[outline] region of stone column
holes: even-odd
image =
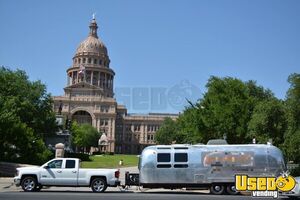
[[[107,86],[107,74],[105,72],[104,76],[105,74],[104,79],[104,87],[106,90]]]
[[[111,120],[111,135],[113,140],[115,140],[115,121],[113,117]]]
[[[79,71],[77,71],[76,76],[76,83],[78,83]]]
[[[92,120],[92,126],[95,127],[96,127],[96,121],[97,123],[96,118],[95,118],[93,119]]]
[[[56,144],[55,147],[56,151],[55,156],[57,158],[63,158],[64,156],[64,144],[60,143]]]
[[[73,70],[71,73],[71,84],[70,85],[74,84],[73,83]]]
[[[140,129],[140,138],[139,143],[142,143],[144,141],[145,135],[144,128],[144,124],[141,124]]]
[[[109,75],[108,78],[108,87],[110,90],[111,86],[111,75]]]
[[[101,75],[101,72],[98,72],[98,86],[100,86],[100,81],[101,77],[100,79]]]
[[[100,86],[102,89],[104,84],[103,83],[104,79],[103,72],[100,72]]]
[[[100,129],[100,119],[98,117],[97,122],[97,130],[99,133]]]
[[[67,73],[67,84],[69,87],[70,83],[70,75],[71,74]]]

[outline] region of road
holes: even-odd
[[[20,187],[16,187],[11,183],[13,182],[12,178],[0,178],[0,200],[36,200],[34,199],[43,200],[110,200],[170,200],[168,199],[175,200],[207,200],[205,199],[211,200],[215,199],[224,200],[231,200],[254,199],[250,196],[242,195],[210,195],[208,190],[187,191],[185,190],[173,190],[156,189],[140,191],[134,186],[130,188],[126,191],[122,191],[118,188],[111,188],[109,187],[105,193],[93,193],[90,188],[86,187],[57,187],[43,188],[41,192],[23,192]],[[125,171],[137,171],[137,168],[125,168],[120,170],[124,173],[122,173],[120,178],[123,183]],[[255,198],[255,200],[261,199],[266,200],[265,198]],[[266,198],[271,199],[273,198]]]
[[[237,196],[225,195],[211,195],[203,193],[187,192],[146,192],[142,193],[128,192],[108,192],[99,194],[90,192],[76,192],[54,191],[50,191],[52,192],[46,191],[48,192],[37,192],[33,193],[17,192],[8,192],[0,193],[0,199],[7,200],[31,200],[35,199],[42,200],[70,200],[68,199],[77,200],[137,200],[171,200],[169,199],[176,200],[212,200],[214,199],[231,200],[254,199],[250,196],[236,195]],[[255,200],[261,199],[259,198],[255,198]],[[261,198],[265,200],[267,198]]]

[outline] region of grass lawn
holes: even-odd
[[[113,155],[98,155],[90,156],[90,159],[93,161],[85,161],[81,163],[81,167],[84,168],[116,168],[133,166],[137,166],[138,164],[138,159],[137,155],[126,155],[117,154]],[[119,162],[122,158],[123,162],[123,166],[119,166]]]

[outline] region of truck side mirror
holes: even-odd
[[[47,169],[51,168],[47,165],[46,165],[42,168]]]

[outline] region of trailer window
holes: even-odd
[[[157,162],[170,162],[171,158],[170,160],[170,153],[158,153],[157,156]]]
[[[175,160],[174,158],[175,162],[187,162],[188,161],[188,157],[187,153],[175,153]]]

